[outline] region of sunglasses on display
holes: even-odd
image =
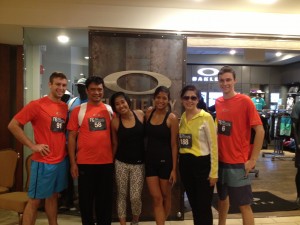
[[[192,101],[196,101],[198,98],[195,96],[183,96],[182,99],[186,101],[188,101],[190,98]]]

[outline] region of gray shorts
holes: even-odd
[[[228,195],[229,197],[230,205],[239,206],[248,205],[252,204],[253,198],[251,186],[251,182],[249,177],[245,175],[246,173],[244,164],[228,164],[219,162],[219,178],[217,183],[217,187],[218,195],[220,200],[225,200]]]

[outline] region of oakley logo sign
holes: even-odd
[[[161,74],[153,72],[148,71],[130,70],[128,71],[122,71],[110,74],[104,78],[104,82],[106,87],[116,92],[121,91],[127,94],[140,95],[142,95],[153,94],[158,86],[166,86],[168,89],[171,85],[171,80],[167,77]],[[122,77],[128,75],[133,75],[132,74],[137,76],[141,74],[143,75],[147,75],[157,80],[157,85],[153,88],[149,90],[143,91],[137,91],[127,90],[119,86],[117,81]]]
[[[197,73],[202,76],[214,76],[218,75],[219,71],[218,69],[214,68],[202,68],[198,70]]]
[[[192,80],[193,82],[202,81],[206,82],[213,81],[218,81],[218,77],[217,76],[219,72],[219,70],[215,68],[202,68],[198,70],[197,73],[200,76],[192,76]]]

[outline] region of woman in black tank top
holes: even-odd
[[[177,157],[178,151],[177,147],[178,133],[178,120],[175,114],[168,112],[168,108],[170,99],[170,92],[166,87],[160,86],[155,90],[154,97],[154,109],[148,110],[146,113],[146,120],[145,131],[147,140],[145,165],[146,171],[146,179],[151,197],[152,197],[155,220],[158,225],[163,225],[170,212],[171,206],[171,189],[176,180]]]
[[[132,225],[137,225],[141,211],[142,206],[142,202],[141,198],[144,179],[144,132],[144,113],[140,110],[130,110],[130,101],[127,95],[122,92],[118,92],[112,95],[110,102],[113,110],[119,115],[113,119],[111,124],[113,153],[115,157],[115,174],[117,190],[117,211],[119,219],[121,225],[126,225],[126,210],[127,194],[129,191],[132,213]]]

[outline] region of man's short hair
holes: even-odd
[[[49,78],[49,82],[52,84],[54,79],[57,78],[66,79],[67,81],[67,78],[65,74],[61,72],[56,72],[58,71],[54,72],[53,72]]]
[[[236,78],[236,74],[234,70],[229,66],[225,66],[221,68],[218,74],[218,78],[225,73],[232,73],[233,75],[234,81]]]
[[[98,85],[102,84],[104,89],[104,82],[102,78],[97,76],[92,76],[88,77],[88,78],[85,83],[86,89],[88,89],[88,88],[91,83],[96,83],[94,84]]]

